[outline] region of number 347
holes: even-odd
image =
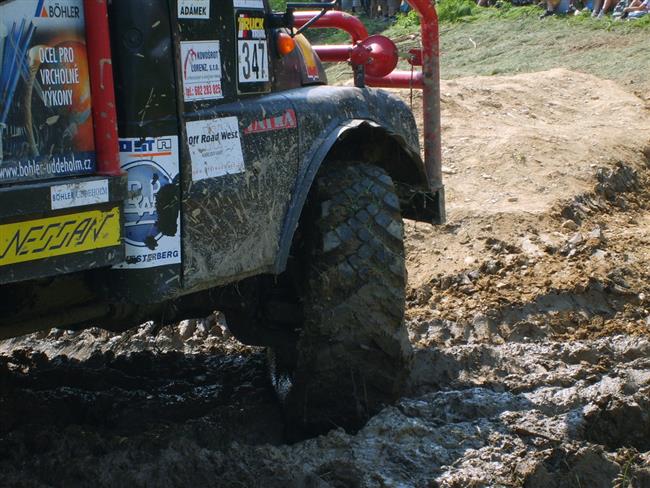
[[[240,83],[253,82],[268,81],[268,66],[267,45],[265,40],[261,40],[249,41],[241,40],[238,42],[239,74],[239,79]]]

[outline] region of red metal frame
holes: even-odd
[[[418,12],[421,18],[422,72],[423,94],[424,142],[425,164],[430,184],[435,191],[443,189],[442,176],[440,107],[439,28],[437,13],[432,0],[407,0],[410,5]]]
[[[383,77],[374,77],[366,74],[365,83],[369,86],[378,87],[423,89],[424,154],[425,164],[430,186],[435,191],[442,189],[440,118],[439,33],[437,12],[431,0],[407,0],[410,5],[421,17],[421,52],[412,54],[411,64],[423,66],[421,71],[404,71],[396,70]],[[329,11],[310,27],[317,28],[337,28],[348,32],[352,39],[352,45],[321,45],[313,47],[323,62],[348,62],[354,58],[353,53],[368,36],[368,32],[362,22],[354,16],[338,11]],[[295,27],[300,27],[319,13],[315,11],[294,12]]]
[[[87,48],[91,87],[92,111],[94,126],[95,146],[97,157],[97,173],[104,175],[118,175],[123,174],[120,167],[115,98],[107,7],[106,0],[84,0],[84,6]]]
[[[334,28],[343,30],[349,33],[354,44],[368,37],[368,33],[364,24],[356,17],[341,11],[331,10],[321,17],[312,27],[321,28]],[[319,14],[319,11],[293,11],[294,26],[300,28],[307,22]]]
[[[356,17],[341,11],[329,11],[311,26],[313,28],[335,28],[343,30],[350,34],[352,43],[351,45],[323,45],[313,46],[320,59],[324,62],[346,62],[350,60],[351,52],[354,47],[361,41],[367,38],[369,35],[364,24]],[[300,28],[319,13],[318,11],[297,11],[293,13],[295,27]]]

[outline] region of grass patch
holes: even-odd
[[[270,0],[270,5],[273,11],[285,11],[286,9],[286,1],[284,0]]]
[[[647,73],[650,68],[650,57],[647,52],[648,23],[635,24],[639,21],[623,22],[577,17],[552,17],[542,20],[529,15],[517,18],[483,18],[469,23],[441,26],[441,69],[443,78],[478,75],[512,74],[539,71],[560,67],[589,73],[626,84],[650,87]]]
[[[534,6],[516,7],[503,0],[499,7],[482,8],[476,6],[472,0],[439,0],[438,6],[441,40],[441,74],[444,79],[466,76],[510,74],[539,71],[560,67],[590,73],[602,78],[615,80],[640,93],[647,93],[650,88],[650,59],[647,49],[650,32],[650,15],[631,21],[616,21],[610,18],[595,20],[588,15],[568,16],[553,16],[540,20],[541,8]],[[395,23],[361,17],[370,34],[382,33],[395,41],[402,54],[419,45],[419,19],[415,11],[405,15],[399,15]],[[309,29],[306,34],[313,44],[348,43],[349,37],[346,32],[330,29]],[[332,82],[341,81],[351,76],[351,68],[342,62],[327,67]],[[270,0],[276,9],[284,10],[283,0]],[[398,67],[410,69],[403,59]]]
[[[437,6],[437,11],[440,22],[457,22],[464,18],[476,16],[481,8],[477,6],[475,2],[471,0],[441,0]]]

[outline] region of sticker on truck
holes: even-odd
[[[180,44],[184,102],[189,102],[219,99],[223,98],[220,43],[219,41],[187,41]]]
[[[95,173],[96,164],[91,107],[89,72],[85,34],[83,0],[23,0],[10,2],[0,2],[0,184]]]
[[[98,180],[60,185],[52,186],[50,190],[51,202],[51,208],[55,210],[109,202],[109,193],[108,180],[104,179]]]
[[[179,169],[178,136],[172,136],[141,138],[121,138],[119,142],[121,167],[128,175],[128,194],[124,204],[125,248],[125,262],[113,267],[119,269],[129,269],[150,268],[165,265],[181,263],[181,246],[178,173]],[[160,205],[161,198],[165,198],[169,205]],[[163,206],[168,208],[166,213],[159,210]]]
[[[236,19],[238,70],[238,89],[240,93],[256,93],[269,91],[270,87],[268,83],[270,79],[269,70],[269,53],[265,25],[264,12],[254,11],[244,12],[238,11]]]
[[[294,40],[302,56],[303,62],[303,71],[309,81],[316,81],[320,79],[320,72],[318,63],[314,51],[306,37],[301,34],[295,36]]]
[[[269,81],[268,46],[264,26],[264,18],[246,13],[239,13],[237,20],[238,40],[238,47],[239,83],[247,83],[264,82]]]
[[[273,116],[251,122],[249,126],[244,129],[243,133],[246,135],[250,134],[267,132],[286,129],[294,129],[297,127],[296,114],[293,109],[287,109],[285,112],[277,116]]]
[[[20,263],[119,245],[121,241],[120,211],[117,206],[108,210],[93,210],[72,214],[8,224],[0,225],[0,266]]]
[[[192,180],[195,181],[244,172],[245,168],[241,144],[239,125],[237,117],[220,118],[187,122],[186,126],[187,140],[192,166]]]
[[[178,19],[210,19],[210,0],[178,0]]]
[[[264,9],[264,5],[263,0],[233,0],[233,4],[235,8],[258,9]]]

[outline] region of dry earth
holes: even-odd
[[[417,354],[407,394],[398,404],[382,411],[354,436],[337,429],[328,435],[291,445],[282,444],[282,415],[265,381],[263,352],[234,343],[219,316],[156,331],[150,324],[120,336],[92,329],[78,334],[59,330],[0,343],[0,486],[437,487],[650,487],[650,296],[648,260],[650,236],[650,114],[647,103],[606,80],[562,70],[509,77],[467,78],[443,83],[443,138],[449,223],[439,228],[407,222],[409,285],[407,321]]]

